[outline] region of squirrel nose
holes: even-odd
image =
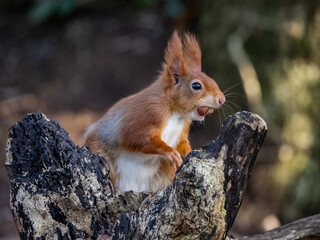
[[[225,97],[221,97],[221,99],[220,97],[218,101],[220,108],[225,102]]]

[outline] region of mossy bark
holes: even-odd
[[[6,165],[11,181],[11,208],[21,239],[97,239],[150,239],[224,239],[232,225],[242,201],[246,185],[256,158],[267,131],[266,123],[258,115],[247,112],[239,112],[227,118],[222,126],[220,136],[200,149],[191,152],[180,167],[172,184],[166,188],[154,194],[129,192],[120,192],[113,187],[109,177],[109,171],[104,158],[91,154],[89,150],[75,145],[64,130],[55,122],[48,120],[42,113],[30,114],[11,127],[8,140]]]

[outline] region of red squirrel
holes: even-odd
[[[94,153],[101,155],[107,159],[110,169],[110,176],[114,186],[122,191],[155,192],[169,185],[173,181],[177,168],[182,164],[182,160],[190,153],[191,149],[188,139],[189,128],[192,121],[203,121],[206,115],[221,107],[225,101],[225,97],[214,80],[201,71],[201,50],[195,37],[188,33],[179,36],[176,30],[169,40],[162,69],[156,81],[138,93],[122,99],[111,107],[102,118],[89,127],[85,135],[85,145]]]

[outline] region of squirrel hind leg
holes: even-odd
[[[100,154],[98,153],[103,149],[103,145],[102,140],[95,131],[92,131],[86,135],[85,141],[83,145],[84,146],[89,148],[92,153]]]
[[[109,175],[112,183],[115,185],[116,179],[116,173],[115,175],[116,170],[114,168],[112,159],[112,155],[103,141],[95,131],[91,131],[91,132],[87,134],[83,146],[88,147],[90,151],[94,154],[101,156],[106,160],[106,164],[108,165],[109,169]]]

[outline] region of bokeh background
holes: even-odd
[[[226,116],[240,110],[247,110],[258,113],[266,120],[269,130],[266,140],[256,162],[244,200],[232,230],[234,237],[258,233],[291,221],[320,212],[320,120],[320,0],[259,1],[187,0],[132,0],[108,1],[94,0],[1,0],[0,5],[0,194],[0,239],[19,239],[9,209],[9,190],[10,184],[5,168],[5,146],[9,127],[28,113],[41,109],[49,118],[60,122],[76,143],[81,144],[86,127],[101,116],[112,103],[145,87],[153,81],[160,69],[167,40],[174,29],[192,31],[199,38],[203,54],[203,70],[217,81],[221,89],[226,92],[228,102],[224,108],[207,119],[204,125],[193,124],[190,137],[194,149],[216,137],[219,133],[219,126]]]

